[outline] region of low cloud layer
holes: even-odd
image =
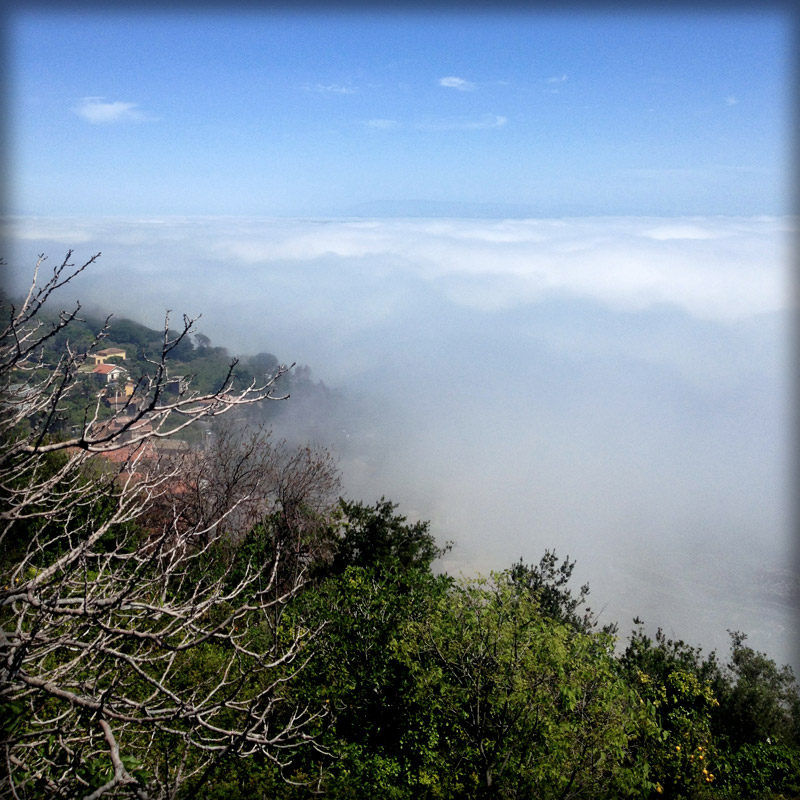
[[[165,310],[203,315],[198,328],[234,352],[272,351],[283,359],[309,364],[315,376],[343,390],[351,412],[330,440],[336,441],[350,494],[370,500],[386,493],[410,516],[431,519],[436,535],[457,545],[444,566],[452,572],[501,569],[519,558],[536,562],[546,547],[577,559],[577,579],[590,581],[596,609],[626,632],[634,615],[692,642],[726,649],[726,628],[745,630],[753,644],[784,660],[791,658],[792,600],[788,590],[794,579],[789,541],[789,265],[792,222],[784,218],[625,218],[514,220],[402,219],[294,220],[172,218],[125,220],[18,219],[8,228],[14,287],[21,288],[39,251],[57,261],[70,246],[78,258],[104,251],[97,267],[71,293],[157,327]]]

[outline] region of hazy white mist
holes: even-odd
[[[102,250],[101,262],[65,294],[159,327],[165,310],[202,316],[197,328],[236,354],[269,350],[283,360],[309,364],[315,377],[341,390],[347,404],[346,421],[329,434],[338,449],[348,495],[370,501],[386,494],[410,517],[431,519],[436,537],[456,543],[443,565],[449,572],[500,570],[519,558],[537,562],[546,547],[577,559],[576,579],[591,583],[593,607],[627,634],[633,615],[703,647],[727,649],[726,628],[747,632],[753,645],[783,662],[793,659],[791,632],[798,602],[789,520],[790,248],[795,223],[785,217],[668,219],[636,217],[522,220],[436,219],[258,219],[252,218],[72,219],[20,218],[7,221],[9,288],[21,289],[40,251],[57,261],[72,247],[78,260]]]

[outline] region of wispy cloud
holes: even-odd
[[[346,95],[351,95],[357,93],[357,88],[350,86],[346,86],[339,84],[326,84],[318,83],[314,85],[306,85],[304,90],[320,93],[326,93]]]
[[[545,80],[548,86],[551,93],[557,93],[560,91],[560,87],[566,83],[569,77],[565,74],[558,76],[552,76]]]
[[[387,130],[399,127],[399,121],[388,119],[372,119],[367,121],[363,124],[370,128]]]
[[[439,80],[439,85],[443,87],[456,89],[460,91],[471,91],[475,89],[475,84],[462,78],[453,76],[447,76],[449,77],[444,77]]]
[[[727,106],[731,106],[735,105],[739,102],[738,101],[736,97],[732,95],[730,95],[726,97],[725,102]]]
[[[138,104],[129,102],[119,101],[106,102],[103,97],[84,97],[73,110],[79,116],[93,124],[102,124],[122,122],[142,121],[149,117],[138,109]]]
[[[496,115],[488,114],[478,119],[465,119],[461,118],[428,120],[420,123],[416,126],[419,130],[443,131],[454,130],[484,130],[504,127],[508,121],[507,117]]]

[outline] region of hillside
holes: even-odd
[[[64,432],[80,424],[88,407],[100,400],[99,419],[109,419],[123,405],[137,383],[152,372],[164,345],[164,333],[127,318],[105,318],[81,313],[70,325],[43,341],[42,346],[29,360],[42,359],[42,377],[56,364],[68,348],[75,353],[89,350],[85,363],[78,368],[80,379],[62,405],[62,413],[53,430]],[[229,377],[233,379],[231,389],[238,390],[278,373],[282,363],[273,353],[265,352],[242,356],[232,355],[225,347],[215,346],[207,336],[196,332],[182,336],[179,330],[167,330],[168,340],[175,343],[169,350],[167,365],[170,387],[203,395],[218,391]],[[337,396],[321,382],[313,380],[310,366],[294,365],[275,381],[275,396],[292,396],[292,408],[283,402],[264,403],[243,409],[240,417],[248,423],[272,425],[285,422],[284,435],[291,435],[292,423],[286,418],[297,415],[297,407],[315,407],[317,418],[333,412]],[[188,441],[199,441],[200,432],[188,428],[180,437]],[[53,326],[58,318],[52,315],[42,315],[46,325]]]

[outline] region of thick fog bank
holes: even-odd
[[[234,352],[271,351],[284,360],[304,363],[345,398],[334,417],[320,421],[305,407],[300,422],[337,447],[348,495],[372,501],[385,493],[409,516],[432,520],[435,535],[456,545],[442,566],[450,572],[502,569],[519,558],[537,562],[546,547],[577,559],[576,579],[591,582],[593,607],[627,634],[634,614],[688,641],[727,650],[727,629],[746,631],[752,645],[798,667],[792,637],[799,602],[796,566],[790,535],[789,269],[793,223],[789,218],[621,218],[530,220],[482,220],[38,219],[7,220],[9,287],[20,289],[40,251],[56,261],[71,247],[77,260],[103,250],[99,264],[66,293],[158,327],[166,310],[203,315],[197,328]]]

